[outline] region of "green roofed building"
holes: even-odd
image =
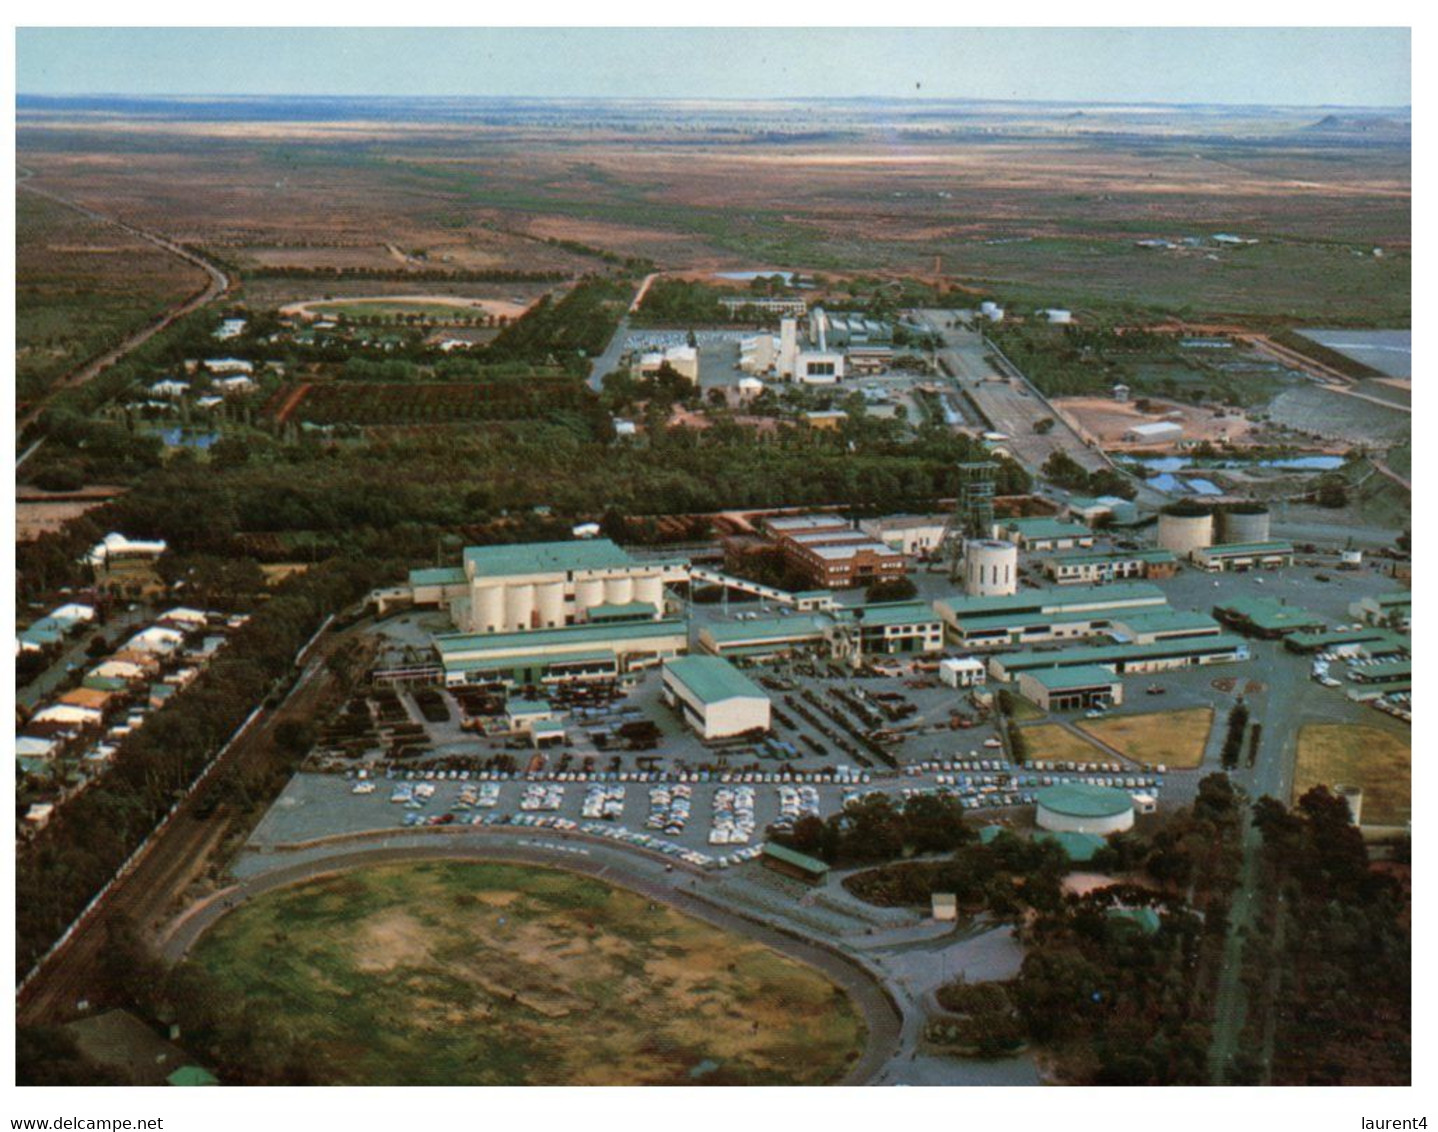
[[[992,537],[1013,542],[1023,549],[1031,551],[1051,551],[1093,547],[1094,535],[1091,529],[1079,523],[1068,522],[1046,517],[996,520],[992,532]]]
[[[1155,934],[1161,926],[1161,916],[1155,908],[1146,906],[1137,908],[1117,907],[1108,909],[1106,915],[1111,919],[1132,924],[1145,934]]]
[[[1151,644],[1120,644],[1096,646],[1082,646],[1052,651],[1021,651],[994,656],[989,661],[990,677],[999,681],[1015,680],[1020,672],[1059,667],[1096,666],[1110,670],[1117,675],[1160,672],[1178,668],[1248,660],[1251,656],[1249,644],[1242,638],[1229,633],[1159,641]]]
[[[1088,863],[1107,843],[1104,837],[1090,833],[1063,831],[1040,831],[1035,836],[1035,841],[1055,843],[1063,850],[1071,863],[1080,864]]]
[[[676,620],[603,622],[528,632],[489,634],[447,634],[434,637],[446,685],[502,683],[523,685],[582,678],[610,679],[636,668],[650,666],[687,650],[688,638],[686,622]]]
[[[681,713],[685,721],[705,740],[714,740],[767,731],[771,724],[771,706],[769,698],[757,685],[725,659],[713,656],[687,656],[666,662],[663,672],[663,695],[666,702]]]
[[[1112,707],[1123,703],[1123,682],[1112,672],[1102,667],[1077,665],[1068,667],[1038,668],[1018,673],[1018,684],[1021,694],[1047,711],[1064,711]]]
[[[820,884],[827,876],[830,867],[822,861],[773,842],[766,842],[763,847],[760,860],[763,865],[775,871],[801,880],[810,884]]]
[[[1317,633],[1325,628],[1324,618],[1298,606],[1292,605],[1281,599],[1262,597],[1240,597],[1220,606],[1216,606],[1213,611],[1218,620],[1240,632],[1266,639],[1276,639],[1295,632]]]
[[[169,1085],[181,1087],[212,1086],[219,1086],[219,1081],[210,1071],[197,1066],[184,1066],[174,1071],[166,1079]]]

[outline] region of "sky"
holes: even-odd
[[[16,31],[16,89],[23,94],[216,94],[693,98],[738,99],[825,97],[963,98],[1032,101],[1258,104],[1297,106],[1407,106],[1410,102],[1410,32],[1401,28],[911,29],[619,29],[21,28]]]

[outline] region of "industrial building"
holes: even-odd
[[[815,589],[839,589],[898,579],[907,573],[907,562],[904,555],[834,516],[784,516],[764,523],[789,566],[803,575]]]
[[[1138,519],[1138,511],[1134,502],[1115,496],[1091,497],[1073,496],[1066,502],[1065,513],[1068,518],[1090,525],[1106,518],[1117,526],[1130,525]]]
[[[1052,667],[1095,666],[1111,670],[1118,675],[1161,672],[1181,668],[1250,660],[1251,652],[1246,641],[1230,633],[1182,638],[1146,644],[1120,644],[1077,647],[1053,651],[1022,651],[994,656],[989,661],[990,678],[999,681],[1015,680],[1020,672]]]
[[[1078,551],[1049,555],[1040,563],[1046,576],[1060,585],[1077,584],[1094,585],[1135,578],[1171,578],[1178,570],[1177,556],[1171,550],[1159,547],[1129,551],[1099,552]]]
[[[1218,635],[1222,631],[1219,623],[1211,616],[1201,612],[1155,607],[1141,609],[1115,616],[1110,627],[1110,634],[1117,643],[1153,644],[1161,641],[1189,637]]]
[[[1103,836],[1130,829],[1134,822],[1134,804],[1132,798],[1122,790],[1083,783],[1072,783],[1045,787],[1037,793],[1036,824],[1042,829],[1057,833],[1076,833]]]
[[[684,345],[667,347],[659,350],[641,352],[636,355],[631,365],[631,376],[640,379],[654,378],[667,369],[695,384],[699,384],[700,367],[699,352],[695,347]]]
[[[612,680],[631,670],[653,665],[688,650],[687,624],[679,619],[657,621],[645,620],[604,622],[510,633],[462,633],[437,635],[433,642],[439,658],[439,674],[446,685],[479,684],[535,685],[573,680]]]
[[[1157,421],[1132,426],[1122,434],[1123,442],[1145,444],[1168,444],[1176,442],[1183,437],[1183,429],[1180,423],[1169,421]]]
[[[904,554],[915,557],[931,554],[938,550],[942,544],[947,526],[947,519],[943,516],[902,515],[860,520],[859,529],[874,539],[884,543]]]
[[[663,668],[663,697],[704,740],[724,739],[769,730],[771,723],[771,704],[767,695],[728,661],[716,656],[689,656],[666,662]]]
[[[707,625],[699,633],[700,647],[713,655],[758,660],[790,654],[798,649],[817,649],[834,658],[880,655],[941,652],[943,645],[943,623],[931,607],[920,601],[908,601],[835,608],[831,611]]]
[[[999,520],[995,522],[991,533],[993,538],[1013,542],[1026,551],[1051,551],[1093,547],[1095,539],[1092,530],[1081,524],[1044,517],[1031,517]]]
[[[1340,655],[1356,655],[1360,653],[1377,657],[1410,652],[1411,640],[1391,630],[1376,626],[1363,628],[1314,632],[1293,632],[1284,637],[1284,647],[1291,651],[1301,653],[1331,652]]]
[[[964,688],[985,685],[987,678],[987,669],[983,661],[976,657],[961,657],[959,658],[946,658],[940,662],[939,675],[941,682],[948,686],[956,688]]]
[[[1385,627],[1395,625],[1401,628],[1408,628],[1411,623],[1412,602],[1411,591],[1365,597],[1349,605],[1348,609],[1349,615],[1368,625]]]
[[[500,633],[552,629],[594,621],[659,620],[665,613],[665,586],[687,582],[689,566],[685,560],[639,561],[608,539],[583,540],[465,548],[460,567],[411,571],[409,578],[415,605],[447,608],[457,628],[465,633]]]
[[[951,639],[965,646],[977,647],[1034,642],[1086,636],[1109,631],[1118,613],[1168,605],[1162,589],[1146,583],[1120,583],[1108,586],[1070,587],[1060,590],[1024,592],[1002,597],[962,597],[935,602],[935,611],[943,621]]]
[[[1068,711],[1117,706],[1123,702],[1123,682],[1113,673],[1101,667],[1081,666],[1045,668],[1019,671],[1017,681],[1020,693],[1046,711]]]
[[[1195,566],[1210,572],[1243,572],[1258,569],[1276,569],[1293,565],[1294,549],[1290,542],[1275,540],[1257,543],[1219,544],[1195,549],[1191,555]]]

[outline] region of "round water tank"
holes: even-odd
[[[565,618],[564,603],[564,582],[559,582],[542,583],[536,587],[536,603],[540,628],[559,627],[564,625]]]
[[[496,632],[504,629],[504,590],[502,586],[490,585],[482,587],[477,586],[473,588],[471,598],[471,616],[475,632]]]
[[[630,577],[606,578],[605,585],[605,597],[607,602],[611,604],[630,604],[634,599],[634,580]]]
[[[1083,783],[1071,783],[1042,788],[1037,795],[1036,824],[1042,829],[1057,832],[1089,833],[1103,836],[1132,828],[1134,821],[1134,803],[1132,798],[1122,790]]]
[[[505,616],[506,628],[513,630],[526,630],[532,627],[532,617],[535,607],[535,588],[533,584],[507,585],[505,596]]]
[[[1005,541],[987,539],[967,540],[964,550],[964,591],[971,596],[1008,596],[1017,593],[1018,562],[1016,545]]]
[[[1173,552],[1180,557],[1187,557],[1195,550],[1212,546],[1214,539],[1214,519],[1211,511],[1192,509],[1173,509],[1160,512],[1158,522],[1158,545]]]
[[[1245,505],[1241,504],[1226,508],[1220,513],[1220,527],[1223,543],[1249,543],[1264,542],[1270,540],[1270,514],[1267,508],[1261,505]]]

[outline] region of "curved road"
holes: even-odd
[[[202,291],[172,308],[160,318],[128,336],[116,346],[89,360],[60,379],[42,397],[38,398],[16,422],[17,435],[36,420],[59,391],[87,382],[184,316],[211,302],[227,292],[232,284],[230,277],[215,264],[164,236],[112,218],[33,184],[31,170],[21,169],[22,176],[16,181],[17,189],[48,199],[98,222],[109,224],[150,243],[205,271],[208,277],[207,285]]]
[[[899,1050],[903,1026],[896,1007],[873,975],[861,965],[834,950],[722,909],[695,894],[699,878],[678,868],[672,873],[605,840],[567,837],[587,854],[534,843],[558,841],[560,835],[550,830],[486,830],[476,835],[442,836],[433,844],[396,845],[380,843],[368,848],[337,842],[332,853],[281,866],[244,879],[177,920],[163,943],[162,954],[168,962],[178,962],[208,929],[237,905],[260,895],[335,873],[383,864],[446,860],[520,863],[561,869],[593,877],[660,902],[714,926],[752,938],[823,973],[846,992],[865,1019],[867,1033],[864,1051],[840,1083],[853,1086],[871,1081]]]

